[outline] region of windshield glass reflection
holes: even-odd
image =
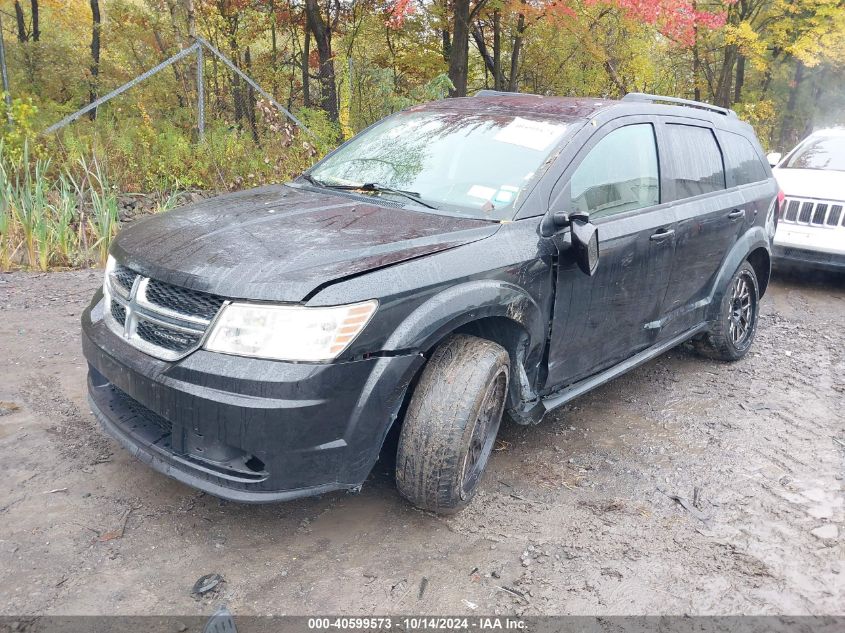
[[[827,170],[845,171],[845,135],[816,139],[809,142],[787,161],[783,168]]]
[[[398,113],[358,136],[316,166],[310,173],[312,178],[326,185],[352,187],[375,185],[382,190],[371,194],[395,198],[396,194],[383,189],[400,190],[438,208],[490,219],[512,218],[514,206],[530,180],[540,169],[566,131],[567,123],[540,118],[504,115],[476,115],[463,112],[411,112]]]

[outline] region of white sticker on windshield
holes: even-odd
[[[494,202],[502,204],[509,204],[515,198],[515,192],[507,190],[503,187],[496,194],[493,199]]]
[[[561,137],[566,129],[566,125],[526,119],[517,116],[513,121],[504,127],[493,138],[498,141],[520,146],[539,151],[545,150]]]
[[[496,189],[480,185],[474,185],[468,190],[467,195],[485,200],[489,200],[493,197],[496,192]]]

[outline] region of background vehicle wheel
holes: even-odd
[[[759,297],[759,287],[755,272],[751,264],[746,261],[741,265],[732,278],[720,306],[718,318],[710,331],[693,342],[696,350],[706,356],[717,360],[734,361],[743,357],[751,346],[757,329]]]
[[[445,514],[457,512],[467,506],[476,491],[494,444],[506,400],[509,376],[509,356],[506,350],[496,343],[468,335],[453,335],[437,347],[425,368],[411,398],[400,434],[396,465],[396,482],[399,492],[415,506]]]

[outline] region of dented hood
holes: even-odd
[[[372,204],[367,201],[288,186],[272,186],[221,196],[142,220],[121,232],[112,245],[112,254],[122,263],[147,276],[178,285],[231,298],[298,302],[306,299],[317,290],[337,280],[465,244],[492,235],[499,226],[489,221],[455,217]]]

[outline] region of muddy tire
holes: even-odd
[[[506,350],[496,343],[468,335],[453,335],[437,347],[424,369],[408,406],[399,439],[396,466],[396,482],[399,492],[412,503],[421,508],[444,514],[455,513],[466,507],[474,496],[495,441],[506,400],[509,375],[509,356]]]
[[[743,357],[749,350],[756,334],[759,309],[759,287],[754,268],[746,260],[738,269],[729,283],[719,309],[719,315],[711,330],[693,342],[695,349],[703,355],[717,360],[736,361]]]

